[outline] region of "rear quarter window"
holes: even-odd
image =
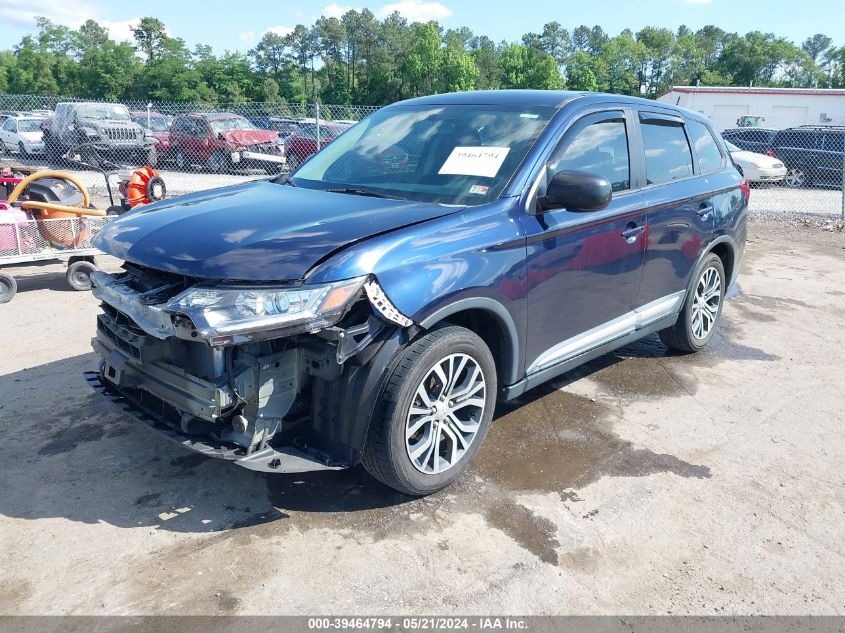
[[[787,147],[807,149],[815,149],[816,145],[816,136],[812,131],[792,130],[785,130],[778,133],[773,144],[779,147]]]
[[[829,151],[841,153],[845,151],[845,133],[841,132],[828,132],[824,134],[823,147],[824,151]]]
[[[717,143],[708,127],[702,123],[691,121],[686,123],[688,134],[697,158],[699,169],[699,173],[704,174],[712,173],[721,170],[723,163],[723,158]]]
[[[663,183],[688,177],[693,175],[693,167],[691,151],[683,125],[667,122],[649,122],[641,122],[642,135],[645,154],[646,180],[648,185]]]

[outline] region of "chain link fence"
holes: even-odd
[[[828,123],[805,124],[801,118],[768,118],[754,121],[755,126],[739,127],[737,123],[745,123],[746,116],[738,120],[716,117],[715,122],[720,128],[738,167],[755,188],[751,198],[752,211],[762,214],[801,215],[836,217],[845,218],[845,126]]]
[[[0,141],[4,164],[56,168],[71,172],[87,186],[94,198],[103,201],[108,197],[104,174],[148,165],[158,170],[166,185],[168,196],[179,195],[249,180],[261,175],[282,173],[294,169],[311,155],[335,139],[354,123],[378,109],[374,106],[257,102],[217,105],[181,102],[139,101],[109,102],[37,95],[0,95]]]
[[[241,182],[261,175],[288,172],[345,131],[349,127],[378,108],[371,106],[277,103],[243,103],[214,106],[200,103],[143,101],[105,102],[40,95],[0,95],[0,141],[5,163],[61,168],[80,178],[95,198],[105,199],[107,191],[102,173],[146,165],[155,166],[164,180],[170,196]],[[845,126],[828,124],[803,125],[801,120],[786,119],[755,121],[756,127],[737,127],[738,120],[715,120],[731,147],[736,164],[755,188],[751,198],[752,213],[763,215],[800,215],[845,217]]]

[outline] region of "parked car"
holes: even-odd
[[[230,113],[194,113],[176,116],[170,129],[171,152],[179,169],[187,169],[194,164],[205,166],[211,171],[217,173],[230,171],[236,167],[259,167],[270,173],[280,172],[285,162],[284,146],[277,132],[259,129],[242,116]]]
[[[143,128],[153,137],[159,161],[165,160],[170,158],[170,127],[173,121],[173,116],[151,111],[132,111],[130,114],[132,120]]]
[[[302,119],[286,117],[257,116],[259,117],[250,117],[249,120],[260,129],[273,131],[278,133],[279,137],[284,140],[299,131],[303,123]]]
[[[97,102],[63,102],[56,105],[55,115],[50,122],[42,126],[45,150],[51,162],[58,163],[67,155],[78,155],[82,162],[97,168],[104,159],[113,163],[156,166],[157,154],[153,137],[146,134],[144,129],[132,120],[125,105]]]
[[[788,172],[785,166],[780,160],[767,155],[743,150],[729,142],[725,143],[738,170],[750,183],[765,184],[780,184]]]
[[[772,154],[786,164],[787,172],[783,182],[786,187],[802,187],[812,185],[842,186],[843,160],[845,160],[845,126],[812,126],[808,125],[781,130],[775,135],[771,146]]]
[[[703,349],[716,332],[726,293],[737,277],[743,256],[749,190],[712,123],[701,114],[639,98],[589,93],[508,90],[433,95],[384,107],[322,150],[291,175],[198,193],[142,207],[107,224],[95,240],[96,247],[125,261],[123,273],[94,272],[95,294],[103,305],[93,343],[101,365],[88,381],[155,429],[195,451],[259,471],[285,473],[348,467],[361,462],[374,477],[404,493],[423,496],[447,485],[464,471],[485,441],[497,400],[508,400],[591,359],[655,332],[669,348],[691,353]]]
[[[771,153],[771,144],[777,131],[773,129],[759,128],[745,128],[741,129],[729,129],[722,132],[723,138],[743,150],[756,153],[767,154]]]
[[[16,152],[24,157],[32,155],[42,155],[44,151],[41,126],[44,119],[38,117],[24,116],[14,116],[6,119],[0,127],[0,144],[5,152]]]
[[[331,123],[318,125],[314,123],[303,123],[298,131],[285,139],[285,150],[287,162],[291,169],[295,169],[319,149],[330,143],[348,129],[349,125]],[[318,133],[319,135],[319,148],[318,145]]]

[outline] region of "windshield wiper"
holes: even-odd
[[[388,199],[397,199],[394,197],[369,190],[356,188],[331,188],[323,190],[329,192],[372,197]]]

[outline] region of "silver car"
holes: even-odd
[[[25,116],[8,117],[0,128],[0,143],[4,152],[16,152],[24,156],[33,155],[42,155],[44,151],[41,124],[45,120],[41,117]]]

